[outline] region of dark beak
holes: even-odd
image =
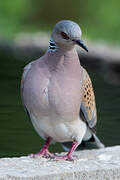
[[[86,46],[84,44],[82,40],[74,40],[75,43],[81,47],[88,52],[88,50]]]

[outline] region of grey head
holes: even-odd
[[[51,45],[53,42],[59,47],[65,47],[63,48],[69,49],[73,47],[74,47],[75,44],[79,45],[81,47],[88,52],[88,51],[87,47],[86,47],[81,39],[81,37],[82,33],[80,28],[78,24],[70,20],[64,20],[60,21],[54,26],[53,31],[51,37]]]

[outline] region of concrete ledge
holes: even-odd
[[[120,146],[113,146],[115,147],[110,147],[98,150],[87,150],[83,151],[75,152],[76,157],[77,155],[77,159],[73,162],[60,160],[61,161],[50,160],[52,159],[38,158],[32,158],[25,156],[17,158],[1,158],[0,161],[0,180],[8,180],[6,179],[13,180],[120,180]]]

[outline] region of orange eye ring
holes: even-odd
[[[63,32],[61,32],[61,34],[62,38],[68,40],[69,38],[67,34]]]

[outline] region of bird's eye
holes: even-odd
[[[62,38],[68,40],[69,38],[67,34],[63,32],[61,32],[61,34]]]

